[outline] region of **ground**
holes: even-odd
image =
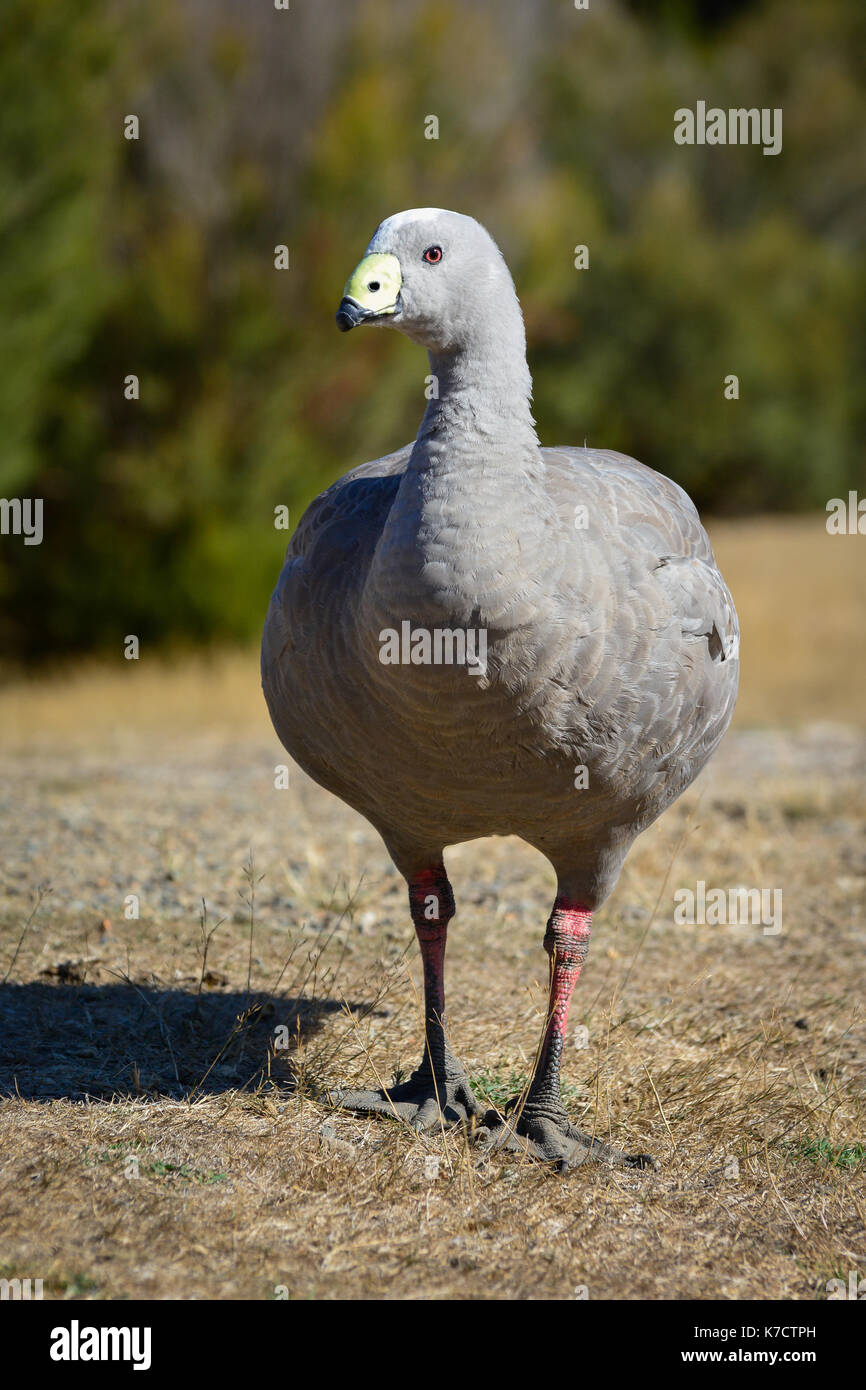
[[[864,692],[858,538],[827,538],[820,519],[714,527],[712,534],[743,619],[743,696],[735,727],[701,781],[635,844],[616,892],[596,918],[589,961],[576,990],[564,1073],[567,1104],[584,1128],[660,1160],[658,1173],[586,1167],[563,1177],[509,1154],[486,1157],[459,1133],[416,1135],[399,1123],[329,1114],[313,1099],[327,1083],[373,1083],[414,1067],[422,1046],[419,963],[402,884],[370,826],[291,767],[287,789],[273,785],[282,754],[260,705],[254,652],[166,667],[151,656],[0,692],[4,766],[0,887],[0,1278],[43,1278],[45,1296],[72,1298],[824,1298],[829,1278],[866,1277],[864,1149]],[[446,855],[458,905],[447,954],[451,1034],[481,1095],[499,1105],[524,1081],[541,1030],[547,970],[541,942],[554,884],[547,863],[517,840],[460,845]],[[712,926],[677,923],[674,893],[697,884],[782,890],[782,924]]]

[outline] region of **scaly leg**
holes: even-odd
[[[504,1123],[495,1110],[485,1116],[484,1127],[491,1132],[489,1142],[492,1147],[514,1150],[557,1165],[562,1170],[578,1166],[586,1161],[603,1161],[610,1164],[643,1167],[655,1166],[647,1154],[627,1155],[584,1133],[571,1124],[562,1103],[560,1085],[560,1067],[571,995],[588,952],[592,912],[566,900],[561,895],[556,899],[543,942],[550,961],[548,1012],[538,1060],[523,1106],[519,1106],[519,1097],[508,1104]]]
[[[360,1113],[380,1113],[408,1120],[416,1129],[423,1130],[442,1124],[450,1125],[468,1122],[482,1112],[462,1067],[452,1054],[447,1040],[444,981],[444,962],[448,924],[454,914],[454,898],[442,861],[409,880],[410,908],[421,952],[424,976],[425,1046],[422,1061],[406,1082],[379,1090],[329,1093],[326,1098],[335,1106]]]

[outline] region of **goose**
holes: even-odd
[[[310,777],[362,814],[376,828],[405,883],[423,965],[425,1042],[421,1063],[406,1081],[376,1090],[329,1090],[321,1099],[353,1113],[396,1115],[418,1129],[462,1124],[490,1147],[516,1150],[564,1170],[590,1160],[638,1167],[657,1166],[648,1155],[624,1153],[572,1124],[562,1102],[560,1068],[571,994],[587,956],[592,917],[614,888],[630,844],[694,781],[731,721],[737,692],[739,635],[736,610],[692,501],[676,483],[621,453],[586,447],[541,447],[536,433],[522,313],[507,264],[490,234],[473,217],[425,207],[382,220],[346,285],[335,319],[341,332],[369,326],[396,328],[428,352],[427,405],[414,443],[351,470],[314,500],[296,527],[268,610],[262,644],[262,685],[275,731],[291,756]],[[549,959],[549,1003],[532,1075],[517,1102],[500,1112],[483,1108],[450,1044],[444,989],[445,940],[456,905],[443,860],[444,848],[484,837],[515,835],[548,858],[558,885],[542,943]]]

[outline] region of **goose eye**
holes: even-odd
[[[436,264],[441,260],[443,255],[442,248],[438,246],[431,246],[426,249],[423,254],[423,259],[430,264]]]

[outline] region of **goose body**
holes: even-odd
[[[494,490],[491,503],[505,506],[515,535],[531,541],[542,563],[528,576],[490,566],[489,590],[481,597],[476,576],[485,553],[447,544],[435,523],[424,526],[423,516],[439,509],[428,501],[406,546],[389,554],[389,520],[401,490],[411,487],[411,447],[351,471],[310,506],[296,534],[271,604],[264,646],[264,685],[276,730],[288,751],[312,777],[365,815],[379,830],[400,867],[410,873],[448,845],[488,835],[515,834],[543,851],[595,908],[607,894],[628,844],[697,776],[727,727],[737,690],[737,617],[691,501],[673,482],[623,456],[585,449],[541,450],[544,472],[509,500]],[[476,676],[467,664],[383,662],[387,632],[397,633],[406,657],[405,623],[412,633],[467,629],[486,632],[486,673]],[[594,525],[575,529],[586,515]]]
[[[586,448],[540,448],[534,431],[522,319],[510,276],[494,243],[480,225],[457,214],[423,208],[382,223],[343,298],[341,328],[368,321],[398,327],[427,348],[435,387],[414,445],[351,470],[312,503],[294,534],[267,616],[262,651],[263,688],[276,731],[290,754],[314,779],[361,812],[378,829],[406,882],[426,964],[440,952],[453,904],[442,861],[444,847],[482,836],[515,834],[545,853],[557,872],[558,895],[547,931],[553,977],[588,934],[589,916],[613,888],[630,843],[689,785],[715,749],[734,712],[739,664],[737,615],[695,507],[677,484],[622,454]],[[408,1105],[408,1118],[439,1116],[464,1119],[477,1114],[444,1032],[444,994],[436,970],[428,971],[428,1047],[409,1099],[390,1092],[355,1093],[341,1102],[361,1110]],[[502,1130],[498,1139],[564,1162],[595,1152],[568,1124],[558,1100],[544,1111],[558,1027],[552,1012],[534,1088],[540,1116]],[[431,901],[441,940],[425,948]],[[555,1116],[557,1134],[539,1139],[538,1123]],[[422,1088],[441,1071],[434,1106]],[[443,1035],[438,1060],[429,1031]]]

